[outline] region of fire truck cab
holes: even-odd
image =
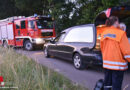
[[[18,47],[23,47],[27,50],[33,50],[33,48],[39,46],[43,46],[44,43],[54,37],[55,37],[55,33],[54,22],[53,18],[48,16],[32,16],[28,17],[21,16],[17,17],[13,17],[2,20],[0,20],[0,44],[4,46],[5,47],[11,46]]]

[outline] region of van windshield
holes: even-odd
[[[40,19],[36,21],[38,29],[52,29],[53,27],[53,21],[43,20],[44,19]]]

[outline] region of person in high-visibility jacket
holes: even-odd
[[[101,50],[103,58],[103,68],[105,68],[105,72],[104,85],[104,90],[121,90],[122,83],[124,74],[124,71],[128,69],[128,62],[130,62],[130,44],[126,35],[126,32],[118,28],[119,24],[118,18],[114,16],[109,17],[106,21],[106,26],[107,26],[101,36]]]

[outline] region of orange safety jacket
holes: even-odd
[[[107,26],[103,25],[100,25],[96,27],[97,33],[97,39],[100,35],[101,37],[102,32],[103,34],[104,28]]]
[[[112,27],[106,27],[104,31],[101,36],[101,49],[103,57],[103,68],[109,69],[112,70],[124,70],[128,69],[128,62],[130,62],[130,44],[127,37],[125,32],[124,31],[114,27],[115,26],[110,26]]]

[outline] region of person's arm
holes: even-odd
[[[130,44],[126,35],[125,33],[122,37],[121,41],[120,42],[120,47],[124,57],[129,63],[130,61]]]

